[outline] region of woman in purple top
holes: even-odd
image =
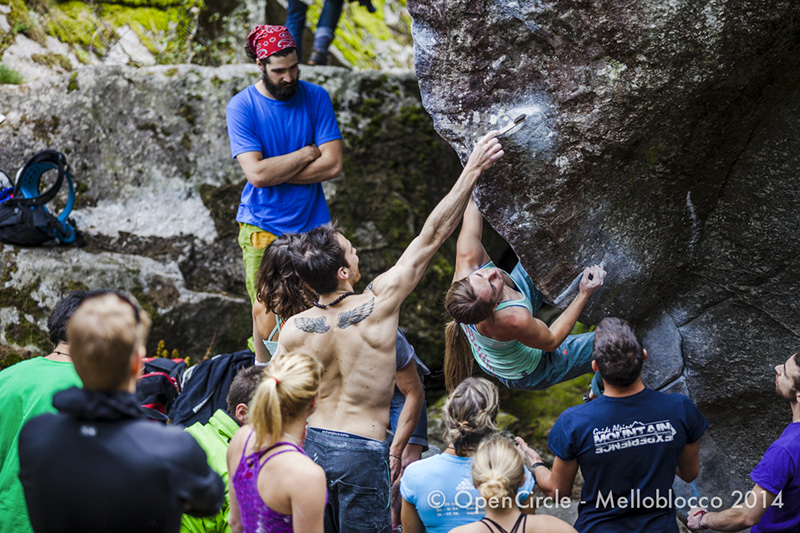
[[[233,533],[246,532],[283,533],[288,532],[322,533],[324,511],[327,495],[325,472],[305,454],[302,447],[306,421],[316,408],[322,371],[322,366],[314,356],[297,353],[277,355],[265,369],[265,376],[250,404],[248,423],[233,436],[228,449],[227,462],[231,486],[229,522]]]

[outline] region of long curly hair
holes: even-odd
[[[272,242],[265,251],[256,278],[256,297],[266,308],[268,313],[276,313],[279,317],[286,319],[310,308],[314,299],[314,294],[298,275],[295,267],[296,255],[295,251],[300,239],[299,234],[283,234]]]

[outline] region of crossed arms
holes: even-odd
[[[342,170],[342,142],[340,138],[323,144],[318,147],[314,143],[284,155],[264,158],[261,152],[255,151],[240,153],[236,158],[243,170],[248,181],[255,187],[264,187],[277,185],[282,183],[301,184],[317,183],[340,177]]]

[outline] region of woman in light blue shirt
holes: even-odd
[[[478,444],[487,436],[497,432],[496,419],[499,408],[498,391],[495,385],[483,378],[468,378],[459,384],[447,400],[442,415],[446,427],[445,440],[449,445],[443,453],[411,464],[406,469],[401,480],[402,509],[401,518],[404,533],[445,533],[458,526],[480,520],[484,515],[484,502],[472,481],[472,462]],[[534,510],[526,504],[534,485],[532,477],[526,471],[525,480],[517,493],[517,499],[523,509]]]

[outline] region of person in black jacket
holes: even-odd
[[[209,466],[204,452],[192,437],[183,431],[148,421],[134,394],[136,378],[141,368],[150,321],[145,312],[122,293],[106,292],[86,298],[67,325],[73,361],[84,388],[73,387],[55,394],[52,404],[60,413],[37,416],[25,425],[19,437],[20,475],[34,532],[106,531],[123,532],[179,532],[182,512],[200,516],[217,513],[223,499],[224,487],[221,479]]]

